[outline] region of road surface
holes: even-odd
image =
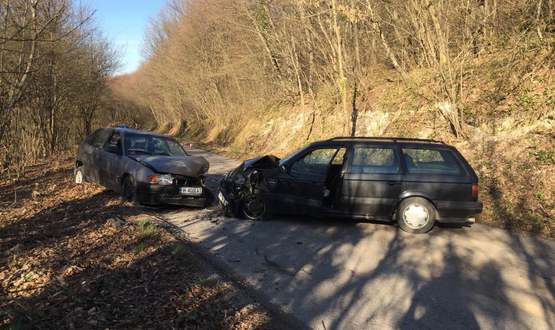
[[[503,230],[477,224],[469,228],[437,228],[427,235],[413,235],[402,232],[393,225],[318,219],[279,217],[270,221],[256,222],[222,217],[218,211],[214,209],[194,210],[181,209],[162,212],[159,216],[178,228],[213,260],[223,265],[241,278],[270,302],[291,314],[311,328],[320,329],[479,329],[555,329],[555,242],[522,235],[515,235]],[[202,155],[210,161],[210,184],[214,185],[224,173],[238,165],[238,162],[207,152],[193,150],[194,154]]]

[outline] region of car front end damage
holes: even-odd
[[[206,206],[209,198],[209,191],[204,184],[204,176],[198,177],[190,177],[175,175],[164,175],[168,178],[171,177],[171,183],[167,184],[162,184],[159,182],[138,182],[137,187],[136,198],[139,203],[147,205],[161,205],[163,204],[181,206],[197,207],[201,208]]]
[[[224,210],[227,215],[245,217],[254,219],[265,216],[269,213],[269,206],[267,202],[267,197],[277,182],[274,178],[275,174],[279,167],[279,158],[271,155],[244,161],[240,166],[228,173],[226,175],[221,182],[218,194],[218,198],[220,205]]]
[[[144,166],[145,170],[141,170],[141,174],[136,176],[139,178],[136,187],[135,199],[141,204],[152,205],[159,205],[164,204],[171,205],[195,207],[205,207],[209,200],[210,193],[209,189],[205,187],[205,174],[208,170],[209,166],[208,162],[202,157],[134,157],[133,159]]]

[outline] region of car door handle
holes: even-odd
[[[392,185],[391,186],[395,185],[399,185],[401,183],[398,181],[387,181],[388,185]]]

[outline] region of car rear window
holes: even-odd
[[[399,163],[394,149],[386,147],[362,146],[355,146],[352,158],[350,162],[350,173],[367,174],[395,174],[399,172]]]
[[[451,150],[442,150],[419,148],[402,148],[403,158],[408,173],[413,174],[429,174],[452,175],[461,175],[462,170],[455,156]]]

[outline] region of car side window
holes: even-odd
[[[349,172],[359,174],[397,174],[400,168],[394,147],[370,146],[354,146],[353,155],[350,160]]]
[[[106,143],[104,146],[104,150],[113,153],[121,154],[121,149],[122,145],[121,141],[121,137],[120,133],[116,132],[115,132]]]
[[[331,163],[333,165],[343,165],[346,153],[346,148],[343,147],[338,150],[337,151]]]
[[[103,147],[110,136],[111,131],[107,129],[100,129],[94,133],[94,138],[92,139],[92,143],[91,143],[94,147],[101,148]]]
[[[448,150],[440,150],[417,148],[402,148],[404,162],[408,172],[412,174],[429,174],[452,175],[458,175],[462,173],[462,169],[459,165],[457,160],[452,151]]]
[[[300,177],[307,176],[311,177],[315,179],[324,179],[327,173],[328,169],[333,157],[336,156],[337,148],[323,148],[321,149],[316,149],[308,153],[293,163],[290,169],[290,173],[291,175]]]

